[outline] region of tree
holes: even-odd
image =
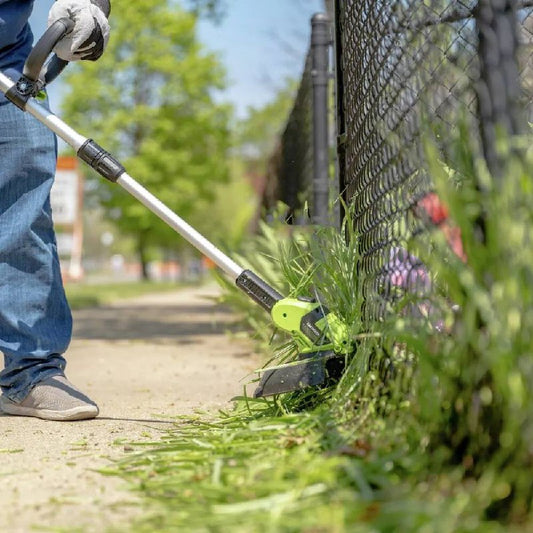
[[[107,51],[98,62],[73,65],[66,79],[68,92],[63,101],[63,113],[67,121],[83,131],[93,132],[94,139],[120,157],[131,174],[171,208],[185,218],[193,212],[200,198],[205,205],[212,197],[213,184],[227,179],[227,164],[229,107],[214,103],[212,93],[224,86],[225,74],[216,56],[202,50],[196,36],[196,16],[186,12],[171,0],[150,0],[132,3],[125,0],[114,0],[111,21],[112,35]],[[174,232],[119,187],[108,186],[103,180],[97,190],[102,204],[122,233],[135,238],[144,278],[148,277],[147,265],[149,248],[156,246],[167,248],[184,245]]]
[[[222,0],[188,0],[188,3],[191,7],[194,13],[200,16],[204,16],[210,19],[215,22],[219,22],[225,13],[226,9],[226,3]]]
[[[237,143],[239,147],[240,155],[245,162],[249,173],[264,173],[269,160],[282,133],[294,101],[297,85],[295,80],[287,79],[284,86],[278,91],[273,100],[260,107],[250,107],[246,118],[239,122],[237,129]]]

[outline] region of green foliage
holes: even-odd
[[[224,86],[224,72],[215,56],[202,50],[196,36],[196,18],[179,8],[176,3],[165,0],[131,3],[124,0],[116,0],[113,7],[111,40],[105,54],[98,62],[72,65],[66,78],[69,90],[63,101],[64,118],[75,127],[90,132],[97,141],[122,159],[132,175],[171,208],[185,218],[193,213],[198,200],[213,201],[213,185],[227,180],[228,121],[229,109],[213,102],[212,92]],[[103,183],[98,186],[100,201],[122,232],[136,237],[141,257],[149,246],[167,246],[175,237],[174,232],[120,188]]]
[[[247,117],[237,124],[236,142],[239,147],[239,154],[247,166],[248,173],[257,173],[264,174],[268,160],[273,152],[285,125],[286,120],[294,101],[294,97],[297,87],[295,80],[287,79],[284,85],[277,93],[275,98],[270,102],[260,108],[249,107]]]
[[[188,219],[188,222],[217,245],[227,250],[230,255],[240,246],[244,238],[248,235],[251,219],[255,215],[256,203],[253,190],[248,180],[243,178],[242,166],[239,161],[231,160],[229,164],[229,177],[227,183],[216,184],[213,189],[213,199],[199,198],[196,203],[194,211]]]
[[[488,516],[505,519],[525,517],[531,509],[533,493],[533,479],[530,475],[533,431],[533,403],[529,390],[533,381],[533,209],[533,154],[528,139],[517,139],[512,146],[502,142],[500,148],[507,167],[501,179],[491,178],[482,160],[476,158],[467,130],[463,129],[454,158],[458,165],[453,171],[440,164],[432,146],[428,147],[431,169],[439,194],[450,208],[450,217],[460,226],[467,261],[463,262],[448,251],[442,234],[435,232],[427,243],[417,243],[415,251],[430,268],[441,296],[434,299],[433,306],[445,319],[447,334],[438,333],[430,326],[396,322],[393,334],[413,350],[419,364],[416,379],[416,406],[418,422],[423,425],[429,436],[428,447],[435,455],[438,469],[450,464],[460,465],[465,473],[488,487],[485,505]],[[459,185],[450,187],[450,171]],[[459,308],[455,313],[450,310],[453,303]]]

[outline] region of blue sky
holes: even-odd
[[[203,20],[199,25],[199,38],[209,50],[217,51],[228,72],[229,88],[220,98],[233,104],[239,117],[245,116],[248,106],[259,106],[269,101],[280,87],[287,76],[299,77],[302,69],[305,55],[309,42],[311,15],[322,10],[323,0],[226,0],[227,14],[218,26]],[[31,20],[36,38],[45,30],[48,10],[52,4],[52,0],[37,0]],[[50,86],[50,96],[53,107],[57,109],[60,99],[60,86]]]

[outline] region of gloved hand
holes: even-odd
[[[75,22],[73,30],[58,42],[54,50],[58,57],[67,61],[86,60],[96,60],[101,56],[108,41],[110,29],[107,18],[100,8],[89,0],[57,0],[49,11],[48,22],[48,27],[60,18],[69,18]]]

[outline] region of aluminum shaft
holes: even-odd
[[[117,183],[120,185],[178,233],[182,236],[191,244],[209,258],[235,281],[240,275],[244,269],[238,265],[180,217],[125,172],[118,178]]]

